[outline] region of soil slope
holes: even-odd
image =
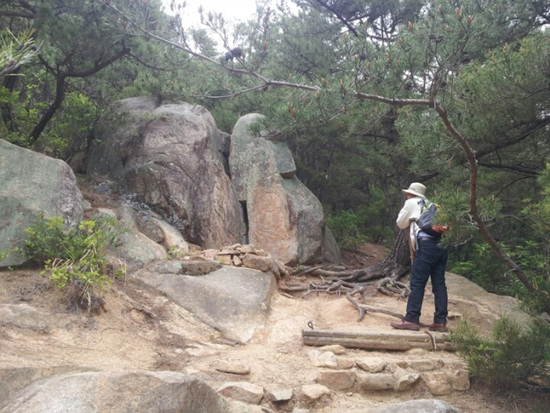
[[[216,331],[196,320],[193,316],[164,297],[142,289],[129,280],[119,280],[105,293],[106,311],[94,316],[79,314],[67,308],[63,292],[57,289],[36,268],[0,272],[0,304],[28,305],[39,311],[16,323],[0,325],[0,368],[74,366],[84,369],[115,370],[127,369],[170,370],[196,375],[217,389],[224,382],[244,380],[262,386],[267,390],[290,388],[296,393],[303,384],[313,384],[319,371],[311,361],[312,347],[303,345],[301,333],[311,323],[314,328],[353,331],[391,331],[389,324],[394,318],[386,315],[370,313],[359,323],[357,311],[345,298],[323,294],[306,296],[277,293],[272,300],[269,321],[246,345],[237,345],[226,340]],[[549,400],[545,395],[529,393],[496,394],[473,382],[470,390],[437,397],[467,412],[488,413],[508,411],[531,411],[528,406],[549,407]],[[401,401],[420,398],[434,398],[424,386],[415,386],[413,390],[401,393],[388,391],[365,394],[337,392],[309,409],[318,412],[340,412],[379,406]],[[384,247],[366,243],[359,252],[344,255],[350,265],[371,265],[384,257]],[[368,304],[403,312],[405,300],[378,294],[373,290],[368,296]],[[407,356],[401,352],[387,353],[348,349],[345,356],[356,359],[374,355],[394,360]],[[244,376],[218,371],[221,360],[250,366],[250,373]],[[450,362],[460,360],[454,352],[426,352],[426,357],[437,357]],[[293,402],[278,406],[265,402],[264,406],[275,411],[293,411]],[[427,297],[426,312],[430,313],[434,302]],[[484,320],[477,320],[480,326]]]

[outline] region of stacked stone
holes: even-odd
[[[234,245],[223,247],[217,250],[213,249],[207,249],[202,252],[202,257],[211,260],[215,260],[220,262],[224,265],[230,265],[240,267],[242,266],[264,272],[272,272],[278,281],[289,273],[284,263],[274,258],[273,256],[261,249],[257,249],[254,245],[250,244],[240,245],[242,244],[234,244]]]
[[[332,392],[345,392],[349,394],[382,391],[406,392],[415,389],[426,389],[433,396],[440,396],[465,391],[470,388],[468,369],[464,363],[459,361],[447,363],[425,350],[419,349],[410,350],[406,359],[394,359],[390,356],[380,354],[358,358],[348,353],[344,347],[337,345],[332,345],[309,350],[308,355],[313,365],[319,369],[312,382],[298,385],[288,382],[283,387],[275,385],[269,390],[257,384],[241,379],[224,382],[218,390],[219,393],[229,398],[251,404],[260,404],[265,397],[275,405],[283,406],[294,399],[295,411],[310,412],[309,408],[325,405]],[[380,410],[380,412],[414,411],[433,412],[459,412],[455,408],[439,400],[415,400],[416,405],[400,406],[393,409]],[[239,376],[245,377],[251,375],[253,369],[240,361],[223,360],[214,368],[220,372],[230,374],[232,378]],[[298,409],[300,405],[304,410]]]

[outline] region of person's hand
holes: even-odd
[[[440,225],[434,225],[432,228],[435,232],[443,234],[447,232],[449,229],[449,227],[448,226]]]

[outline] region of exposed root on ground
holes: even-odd
[[[371,267],[350,270],[344,267],[332,266],[324,266],[300,267],[289,275],[295,281],[280,284],[279,289],[284,293],[295,293],[302,292],[301,297],[305,298],[314,293],[322,293],[340,296],[344,294],[359,312],[358,322],[363,319],[367,311],[387,314],[401,319],[404,315],[388,310],[362,305],[353,297],[360,294],[360,302],[365,303],[367,288],[373,286],[377,279],[376,288],[380,293],[390,296],[396,294],[402,298],[407,297],[410,291],[407,285],[397,280],[408,272],[409,268],[398,265],[392,260],[387,259]],[[320,281],[311,281],[311,277],[319,277]]]
[[[367,312],[380,313],[385,314],[396,317],[399,319],[403,319],[403,314],[395,312],[391,310],[364,305],[359,304],[359,302],[354,299],[353,296],[354,293],[360,293],[360,291],[351,292],[346,294],[346,298],[352,303],[359,313],[358,322],[362,321]]]
[[[387,277],[380,280],[377,284],[377,288],[380,293],[390,296],[394,293],[398,294],[401,298],[405,298],[409,295],[410,291],[409,287],[406,284],[388,277]]]

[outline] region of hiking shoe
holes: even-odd
[[[408,322],[404,320],[400,321],[402,322],[392,322],[391,325],[393,328],[402,330],[406,330],[419,331],[420,327],[421,326],[417,323]]]
[[[434,323],[429,326],[429,330],[431,331],[440,332],[447,332],[448,330],[445,323]]]

